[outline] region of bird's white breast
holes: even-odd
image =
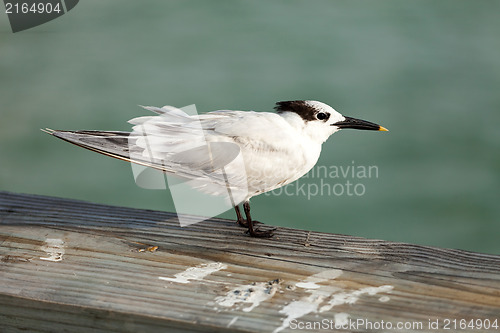
[[[296,122],[276,114],[270,113],[242,112],[238,115],[239,121],[229,125],[232,121],[219,121],[215,127],[213,136],[208,137],[209,141],[224,141],[228,140],[235,143],[240,147],[244,162],[248,189],[248,198],[280,187],[295,181],[306,173],[317,163],[321,150],[321,144],[315,141],[303,133],[304,129],[300,122]],[[219,136],[224,133],[224,137]]]

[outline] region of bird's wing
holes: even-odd
[[[187,180],[197,180],[193,184],[202,191],[212,194],[224,194],[229,186],[234,191],[246,191],[246,180],[242,161],[234,162],[240,152],[239,146],[230,140],[207,141],[200,121],[196,116],[192,117],[177,109],[155,108],[154,111],[160,116],[134,118],[130,121],[134,126],[132,132],[94,131],[70,131],[44,130],[49,134],[84,148],[115,158],[153,168],[181,178]],[[230,170],[238,170],[243,172],[226,172],[221,169],[230,164],[234,167]]]
[[[182,166],[196,173],[199,171],[208,172],[221,168],[231,162],[239,154],[239,146],[230,140],[219,139],[208,141],[207,134],[212,129],[205,129],[198,116],[189,116],[179,109],[171,110],[164,107],[156,111],[160,116],[141,117],[132,119],[128,122],[134,125],[129,137],[129,145],[132,153],[138,154],[138,158],[162,163],[168,165]],[[160,110],[164,112],[160,114]]]
[[[177,109],[175,113],[168,109],[161,108],[154,112],[165,112],[157,116],[150,116],[135,118],[128,122],[134,125],[129,141],[143,153],[142,159],[153,160],[175,161],[193,169],[208,169],[219,168],[231,161],[231,156],[235,156],[234,151],[244,147],[276,151],[288,145],[290,139],[283,135],[289,125],[278,115],[273,113],[234,111],[216,111],[196,116],[190,116]],[[210,143],[227,143],[206,154],[207,150],[198,147],[206,146]],[[230,144],[235,144],[232,150]]]

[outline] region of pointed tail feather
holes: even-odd
[[[41,130],[46,133],[80,147],[108,156],[125,161],[156,169],[168,174],[190,182],[190,186],[208,194],[219,195],[226,195],[229,187],[232,194],[238,203],[245,198],[248,192],[248,186],[244,166],[241,159],[237,160],[241,149],[235,143],[217,142],[199,146],[196,140],[193,148],[179,151],[172,154],[152,151],[148,141],[145,146],[137,145],[137,141],[147,137],[133,132],[83,130],[77,131],[70,131],[46,129]],[[153,142],[159,138],[152,136],[149,141]],[[225,167],[232,163],[234,165],[226,171]]]
[[[44,132],[63,140],[83,148],[108,156],[129,162],[135,163],[163,171],[171,172],[171,170],[160,164],[157,164],[151,161],[131,157],[129,145],[129,132],[113,131],[105,131],[83,130],[76,131],[54,130],[46,128],[41,130]]]

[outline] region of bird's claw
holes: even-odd
[[[269,230],[262,231],[257,228],[258,229],[252,230],[249,229],[245,232],[248,233],[253,237],[260,238],[270,238],[274,236],[274,231],[278,228],[274,228]]]

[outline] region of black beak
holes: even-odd
[[[345,120],[332,124],[332,126],[336,126],[341,129],[348,128],[363,130],[385,131],[389,131],[387,129],[379,125],[363,120],[349,117],[345,116]]]

